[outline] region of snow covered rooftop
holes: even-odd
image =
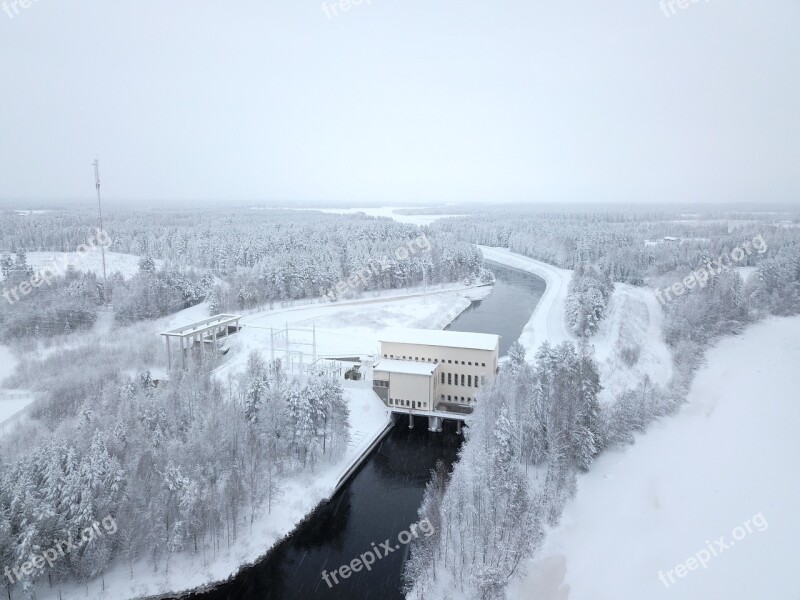
[[[494,334],[420,329],[387,329],[378,340],[382,342],[414,344],[435,346],[454,347],[494,351],[499,342],[499,336]]]
[[[436,363],[426,362],[408,361],[388,359],[380,359],[373,367],[373,371],[381,371],[394,373],[431,376],[439,365]]]

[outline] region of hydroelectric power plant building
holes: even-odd
[[[380,357],[373,367],[373,389],[393,412],[429,417],[429,429],[439,430],[443,418],[461,420],[473,410],[477,395],[482,387],[493,381],[498,370],[499,348],[499,336],[491,334],[417,329],[400,329],[387,332],[380,339]]]

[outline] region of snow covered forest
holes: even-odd
[[[27,423],[0,438],[4,461],[0,475],[0,558],[11,565],[65,532],[76,536],[91,522],[113,514],[120,535],[100,537],[53,568],[40,570],[20,584],[4,583],[10,596],[26,597],[75,582],[102,581],[110,566],[146,561],[156,573],[170,571],[170,556],[189,553],[211,559],[246,534],[256,514],[280,502],[288,475],[314,472],[340,458],[349,441],[349,412],[340,382],[318,371],[298,380],[256,351],[248,355],[245,369],[223,380],[212,376],[222,357],[197,357],[165,385],[148,371],[163,360],[151,321],[206,301],[209,311],[260,309],[304,299],[330,303],[320,292],[386,256],[388,265],[348,292],[350,298],[366,291],[485,278],[483,257],[473,244],[506,245],[520,254],[574,269],[564,305],[564,320],[578,342],[545,343],[530,355],[516,342],[496,383],[481,393],[453,472],[440,467],[432,473],[419,514],[435,525],[435,535],[415,541],[404,572],[408,598],[504,598],[507,584],[539,550],[548,528],[556,525],[581,476],[604,450],[629,444],[655,420],[672,414],[682,403],[709,344],[767,316],[800,314],[800,228],[775,225],[769,218],[735,219],[736,226],[700,219],[685,224],[679,214],[517,211],[499,207],[478,214],[441,220],[424,229],[381,218],[277,210],[111,213],[107,226],[114,252],[136,256],[136,269],[111,273],[106,291],[95,270],[69,268],[25,297],[0,309],[4,339],[19,350],[20,362],[6,386],[38,394]],[[669,385],[656,385],[645,376],[607,403],[598,402],[603,383],[592,346],[618,283],[664,290],[699,267],[759,236],[765,244],[701,286],[663,303],[665,337],[675,366]],[[91,214],[47,212],[35,215],[6,214],[2,222],[6,250],[0,262],[6,287],[27,279],[34,271],[26,256],[43,252],[71,252],[91,234]],[[423,234],[431,249],[397,260],[392,254]],[[619,347],[625,365],[634,366],[643,347]],[[110,322],[102,324],[104,292],[111,300]],[[110,327],[126,344],[104,336]]]
[[[322,297],[328,291],[373,263],[382,265],[354,286],[348,286],[347,298],[362,292],[473,279],[480,276],[484,259],[474,247],[447,233],[426,234],[427,246],[407,256],[397,252],[425,234],[417,227],[360,215],[339,215],[303,211],[301,220],[295,210],[249,210],[137,211],[120,209],[107,213],[103,227],[111,240],[110,251],[141,257],[135,274],[111,270],[106,291],[96,273],[70,269],[55,275],[52,285],[37,287],[15,306],[0,302],[1,339],[53,336],[94,325],[104,294],[112,301],[115,319],[122,324],[160,317],[208,299],[215,313],[269,307],[281,302]],[[22,215],[6,210],[0,220],[1,262],[4,287],[13,289],[32,277],[34,270],[25,257],[32,252],[73,252],[95,234],[96,218],[93,212],[57,211]]]
[[[604,213],[542,215],[539,211],[511,212],[496,210],[487,215],[446,219],[434,225],[481,244],[509,247],[528,256],[575,269],[565,306],[565,320],[580,339],[579,350],[567,342],[553,349],[546,341],[529,363],[519,343],[509,351],[510,362],[492,387],[483,391],[453,473],[434,471],[419,515],[436,524],[434,537],[415,542],[405,573],[407,597],[421,600],[504,599],[509,582],[541,545],[547,527],[558,524],[564,505],[575,494],[577,474],[590,469],[593,459],[603,450],[633,443],[635,433],[643,433],[654,420],[671,415],[684,402],[693,377],[711,343],[769,315],[800,315],[800,229],[752,219],[729,230],[726,224],[650,222],[652,215],[623,216]],[[753,266],[746,283],[739,269],[722,270],[705,285],[665,303],[665,338],[672,352],[675,371],[668,387],[656,386],[646,377],[607,404],[599,404],[596,397],[603,384],[592,357],[592,340],[616,281],[662,288],[683,280],[689,272],[760,234],[765,242],[763,256],[742,252],[741,267]],[[629,355],[629,366],[637,361],[639,347]]]
[[[25,377],[37,377],[36,385],[50,392],[31,425],[1,441],[4,460],[0,480],[0,558],[7,566],[25,561],[34,551],[50,547],[56,538],[81,539],[81,531],[110,514],[117,523],[119,535],[97,538],[51,568],[39,569],[19,584],[3,583],[8,590],[27,596],[57,595],[62,582],[101,580],[109,564],[146,560],[155,574],[170,569],[170,556],[182,552],[212,557],[248,533],[255,514],[280,502],[285,476],[305,470],[313,473],[323,461],[331,462],[341,455],[348,441],[348,407],[343,401],[341,384],[327,375],[313,373],[302,383],[283,374],[278,363],[271,364],[257,353],[250,354],[245,372],[223,384],[213,378],[208,364],[199,361],[185,371],[177,370],[168,386],[156,386],[147,371],[126,377],[118,367],[126,361],[118,346],[85,346],[24,365],[18,384],[34,384]]]

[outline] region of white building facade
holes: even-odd
[[[413,329],[400,329],[387,332],[380,338],[380,357],[373,368],[373,388],[389,407],[399,412],[427,412],[467,414],[472,411],[479,391],[494,380],[498,369],[499,349],[499,336],[490,334]]]

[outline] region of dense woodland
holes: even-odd
[[[336,460],[346,448],[349,434],[348,410],[339,381],[315,372],[302,382],[283,376],[279,363],[270,364],[256,353],[250,355],[245,372],[221,384],[210,376],[211,364],[193,363],[187,371],[175,371],[169,385],[155,386],[148,371],[128,374],[118,366],[143,361],[137,350],[90,342],[81,347],[40,360],[27,359],[13,382],[40,390],[45,395],[32,426],[3,440],[4,463],[0,472],[0,560],[7,565],[22,564],[37,549],[51,548],[54,539],[80,539],[80,531],[111,514],[117,523],[118,534],[100,537],[13,586],[5,579],[5,587],[32,597],[36,581],[55,592],[63,581],[87,581],[100,577],[113,561],[148,561],[155,573],[169,569],[171,554],[186,552],[210,558],[244,534],[257,512],[268,511],[280,500],[285,479],[306,471],[312,474],[322,461]],[[140,349],[146,334],[126,331]]]
[[[405,572],[407,597],[422,600],[501,600],[507,584],[543,541],[543,524],[557,525],[566,502],[576,493],[576,475],[591,467],[592,458],[606,449],[632,443],[654,420],[670,415],[685,401],[694,373],[702,363],[706,347],[721,336],[740,333],[746,325],[766,316],[800,314],[800,229],[750,223],[729,232],[727,226],[712,239],[646,245],[644,236],[675,235],[674,223],[637,224],[598,215],[587,219],[573,213],[555,221],[524,219],[517,215],[454,219],[435,225],[487,245],[508,245],[513,250],[575,270],[567,301],[567,322],[582,341],[579,352],[566,343],[552,350],[546,342],[529,364],[520,345],[511,347],[509,367],[481,394],[458,461],[451,473],[434,470],[419,516],[434,523],[436,535],[415,542]],[[591,337],[603,315],[615,280],[666,287],[683,278],[699,266],[761,233],[769,250],[737,265],[757,264],[757,269],[746,285],[737,269],[725,270],[706,284],[665,304],[665,339],[673,352],[675,371],[666,390],[652,384],[647,377],[606,405],[597,405],[597,393],[602,385],[590,354]],[[700,225],[705,236],[716,226]]]
[[[273,307],[275,303],[310,298],[322,298],[327,291],[370,266],[381,264],[347,290],[350,297],[366,291],[459,281],[481,276],[484,262],[478,249],[445,232],[426,235],[417,227],[359,215],[338,215],[307,211],[241,209],[229,211],[108,211],[103,228],[111,239],[110,251],[142,256],[138,273],[130,279],[111,272],[105,291],[95,275],[71,272],[58,274],[52,285],[37,286],[19,303],[0,302],[0,339],[59,335],[64,332],[92,326],[104,295],[111,300],[116,321],[123,324],[163,316],[208,299],[215,311],[238,311]],[[24,215],[8,212],[0,215],[0,254],[5,289],[15,288],[33,274],[25,254],[34,251],[72,252],[92,236],[96,220],[91,212],[53,212]],[[164,261],[164,267],[156,270],[154,258]],[[420,249],[420,235],[427,243]]]
[[[244,372],[221,383],[208,375],[213,364],[198,362],[158,387],[147,371],[158,351],[149,321],[206,300],[217,310],[247,310],[305,298],[320,298],[320,292],[386,256],[387,266],[351,292],[448,281],[482,276],[483,260],[472,243],[499,245],[576,271],[567,302],[567,321],[582,343],[543,347],[527,361],[521,346],[511,347],[509,365],[479,403],[454,472],[437,469],[429,485],[420,515],[433,523],[437,535],[417,541],[407,565],[406,582],[411,597],[440,599],[426,590],[445,589],[455,597],[502,599],[507,582],[541,543],[544,525],[557,523],[565,503],[575,493],[576,479],[604,449],[630,443],[655,419],[668,415],[682,402],[709,343],[765,316],[800,314],[800,229],[744,218],[733,227],[718,222],[688,222],[673,214],[568,211],[556,213],[504,209],[442,221],[424,230],[431,250],[392,260],[395,250],[418,238],[423,230],[384,219],[286,211],[128,211],[109,215],[106,226],[116,251],[142,256],[134,276],[110,275],[106,289],[98,276],[70,270],[15,303],[0,302],[0,332],[9,345],[33,349],[49,336],[58,344],[44,352],[26,353],[9,387],[28,388],[42,397],[22,431],[2,438],[3,463],[0,473],[0,559],[16,565],[66,532],[76,534],[90,522],[114,515],[119,534],[101,538],[13,590],[31,596],[31,581],[57,589],[61,582],[99,578],[113,561],[148,560],[155,571],[168,570],[171,556],[182,551],[211,557],[243,534],[257,510],[270,510],[290,473],[312,473],[322,461],[335,460],[347,444],[348,415],[339,384],[319,373],[301,381],[284,377],[278,366],[253,353]],[[596,403],[601,387],[590,344],[617,282],[666,288],[706,262],[761,234],[768,251],[747,256],[738,265],[757,269],[747,282],[733,268],[665,304],[665,338],[673,353],[676,372],[666,391],[645,379],[606,406]],[[0,219],[2,284],[9,286],[31,277],[26,251],[72,251],[88,237],[94,224],[91,214],[55,212],[28,216],[5,214]],[[123,345],[89,329],[108,314]],[[111,312],[103,308],[103,296],[111,298]],[[663,242],[664,235],[684,238],[679,242]]]
[[[577,472],[588,469],[603,444],[597,396],[600,386],[598,369],[586,345],[577,350],[573,344],[566,342],[554,348],[546,343],[540,348],[532,365],[526,362],[523,349],[517,344],[510,353],[511,363],[501,373],[493,386],[483,393],[466,431],[466,440],[452,474],[434,473],[420,511],[420,518],[428,518],[435,527],[435,535],[416,542],[406,567],[406,576],[410,598],[444,600],[449,597],[501,598],[507,581],[536,549],[542,540],[544,523],[555,524],[565,503],[575,492]],[[443,590],[458,590],[453,596]]]

